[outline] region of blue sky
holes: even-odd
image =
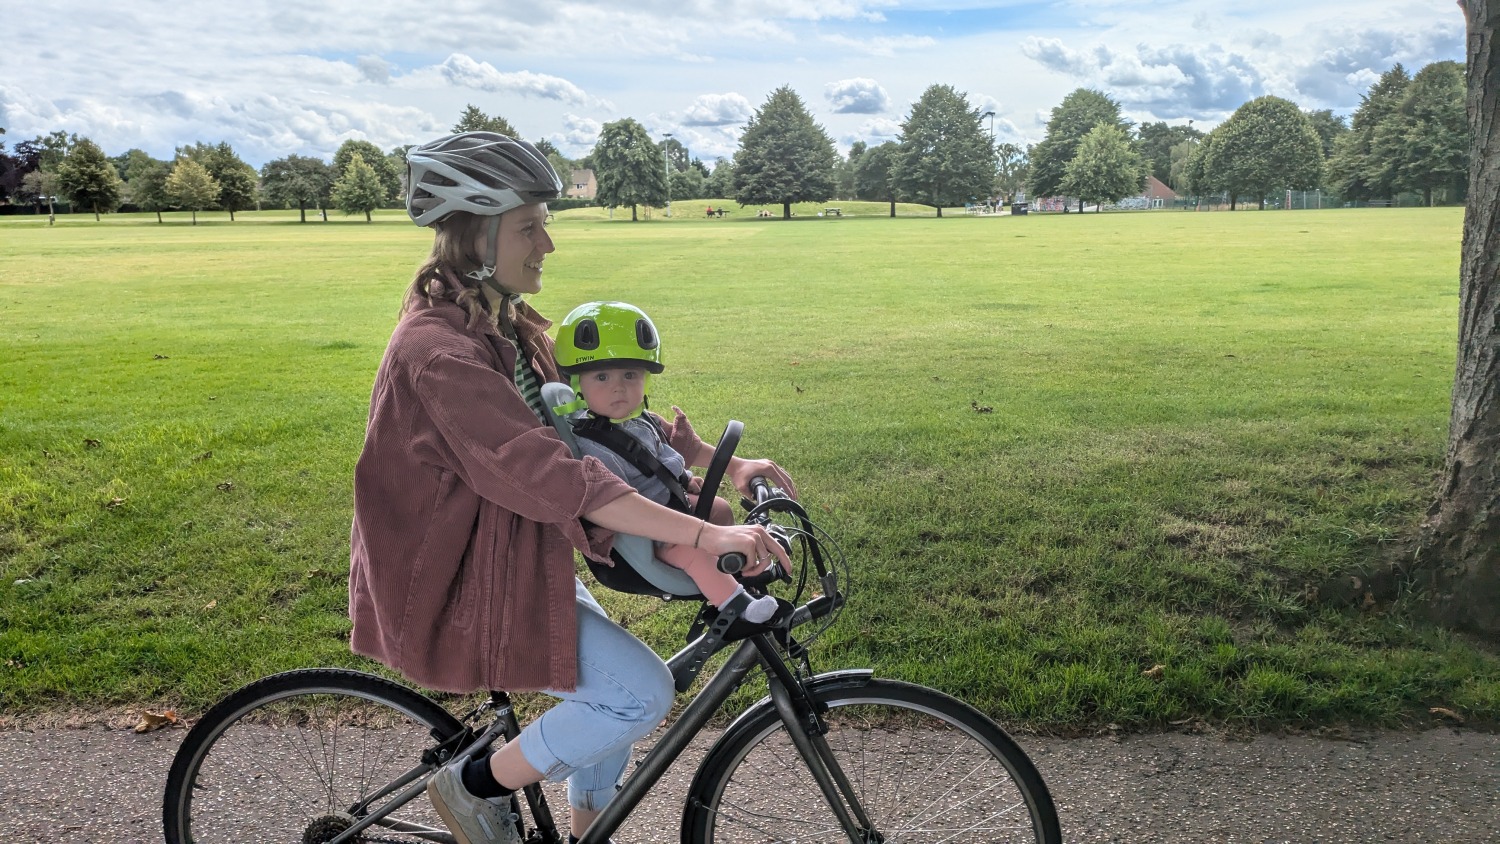
[[[1347,115],[1373,80],[1398,60],[1413,71],[1434,60],[1463,58],[1463,22],[1453,0],[1271,0],[1206,3],[1201,0],[639,0],[447,0],[443,3],[343,0],[298,4],[245,0],[232,4],[98,0],[54,0],[8,7],[11,35],[0,58],[0,122],[10,143],[57,129],[88,135],[113,154],[135,146],[165,159],[181,144],[227,140],[253,165],[291,153],[329,157],[343,140],[358,137],[388,148],[445,134],[467,103],[506,117],[528,138],[547,138],[570,156],[586,153],[604,123],[632,116],[658,137],[670,131],[704,160],[732,156],[744,124],[774,88],[790,84],[841,148],[893,139],[912,104],[930,84],[953,84],[979,110],[992,110],[999,141],[1040,141],[1049,112],[1071,89],[1090,86],[1112,95],[1134,121],[1164,120],[1210,128],[1248,99],[1268,93]]]

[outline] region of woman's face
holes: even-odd
[[[548,213],[546,204],[527,204],[501,214],[495,272],[495,280],[504,290],[519,294],[534,294],[542,289],[543,262],[547,254],[554,252],[554,245],[546,229]],[[476,253],[484,255],[483,233]]]

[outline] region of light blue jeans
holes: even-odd
[[[569,805],[582,810],[601,810],[619,788],[634,742],[650,733],[669,713],[675,695],[673,677],[657,653],[610,619],[580,581],[576,582],[578,629],[578,674],[576,691],[546,691],[548,695],[560,698],[561,702],[525,727],[517,740],[527,762],[551,781],[567,780]]]

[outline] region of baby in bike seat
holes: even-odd
[[[555,353],[560,372],[569,378],[575,400],[556,409],[568,415],[580,452],[597,458],[646,498],[688,513],[697,506],[701,481],[686,470],[688,461],[668,444],[662,421],[647,409],[647,388],[650,375],[663,372],[660,338],[652,321],[641,309],[621,302],[590,302],[571,311],[559,327]],[[733,576],[720,570],[716,556],[692,546],[654,543],[655,558],[686,573],[706,599],[717,609],[733,608],[742,619],[756,625],[770,620],[779,607],[773,596],[751,597]],[[730,503],[716,497],[709,520],[716,524],[733,524]]]

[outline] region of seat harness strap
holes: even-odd
[[[589,414],[585,419],[576,422],[573,429],[576,436],[601,444],[618,455],[644,474],[655,477],[664,484],[670,494],[669,507],[680,512],[691,512],[688,495],[681,479],[673,475],[655,455],[633,436],[613,425],[609,420]],[[656,420],[648,415],[643,414],[661,438],[665,440],[665,433]]]

